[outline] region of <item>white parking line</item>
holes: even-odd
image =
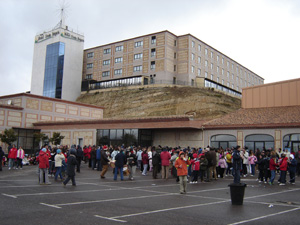
[[[45,203],[41,203],[39,204],[43,205],[55,208],[59,209],[62,208],[58,206]]]
[[[230,224],[228,225],[236,225],[245,223],[258,220],[273,216],[276,216],[281,214],[288,213],[294,211],[299,210],[300,208],[296,208],[292,209],[280,212],[267,215],[251,219],[238,222]]]
[[[13,198],[18,198],[14,195],[11,195],[3,193],[2,194],[2,195]]]
[[[93,215],[96,217],[100,218],[114,221],[118,222],[122,222],[123,223],[128,222],[124,220],[112,219],[114,218],[105,217],[97,215]]]
[[[279,192],[275,192],[267,194],[260,195],[247,197],[243,198],[245,199],[249,199],[261,197],[273,195],[278,194],[282,194],[283,192],[283,194],[288,192],[292,192],[295,191],[300,190],[300,188],[294,188],[296,189],[284,190]]]

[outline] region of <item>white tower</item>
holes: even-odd
[[[80,95],[81,91],[82,70],[83,58],[84,36],[77,31],[76,33],[65,25],[65,9],[63,6],[60,11],[60,22],[52,30],[43,32],[35,36],[35,40],[33,61],[31,85],[31,93],[44,96],[56,98],[73,101]]]

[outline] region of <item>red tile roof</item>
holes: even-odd
[[[240,109],[223,117],[204,123],[205,129],[224,129],[233,128],[231,129],[238,128],[265,128],[288,127],[300,127],[300,106],[291,106],[287,107],[280,107],[260,108],[244,109]]]

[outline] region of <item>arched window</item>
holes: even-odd
[[[297,152],[300,148],[300,134],[287,134],[289,135],[285,135],[283,139],[283,148],[287,148],[295,152]]]
[[[237,144],[236,137],[232,135],[221,134],[223,135],[215,135],[211,137],[211,147],[215,148],[219,148],[222,147],[224,149],[234,147],[236,147]]]
[[[274,149],[274,139],[271,135],[261,134],[252,134],[254,135],[250,135],[246,136],[245,141],[245,146],[249,149],[255,150],[256,149],[262,150],[263,148],[268,149]]]

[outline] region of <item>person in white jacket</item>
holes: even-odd
[[[54,160],[55,158],[55,166],[56,170],[55,177],[55,181],[57,181],[57,178],[59,174],[61,180],[63,180],[63,177],[61,171],[62,173],[62,161],[65,160],[65,156],[62,153],[60,149],[57,149],[57,155],[56,153]]]
[[[243,155],[243,166],[242,170],[243,172],[243,176],[246,177],[248,173],[248,171],[250,171],[249,163],[248,159],[249,157],[249,153],[244,149],[242,150],[243,154],[240,155]]]

